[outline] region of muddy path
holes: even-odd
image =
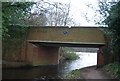
[[[99,79],[97,80],[102,79],[105,81],[113,81],[114,78],[109,75],[110,74],[105,73],[102,69],[99,69],[95,66],[91,66],[93,67],[88,67],[81,69],[80,70],[80,75],[82,79],[85,79],[85,81],[89,81],[91,78],[91,80],[95,79]]]

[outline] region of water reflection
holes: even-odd
[[[3,73],[2,76],[3,74],[3,79],[32,79],[40,77],[49,76],[56,76],[58,72],[58,66],[56,65],[54,66],[46,66],[38,67],[30,68],[16,69],[3,69]]]
[[[80,57],[79,59],[70,61],[66,61],[62,62],[57,66],[58,65],[51,66],[47,66],[37,67],[31,68],[15,69],[3,69],[3,75],[2,73],[3,79],[34,79],[39,78],[44,76],[48,77],[49,76],[53,77],[60,76],[64,76],[66,73],[71,71],[72,70],[78,69],[89,66],[96,65],[97,63],[97,53],[90,53],[80,52],[76,52],[76,55],[77,53]]]
[[[78,54],[80,58],[76,60],[68,61],[62,62],[59,67],[60,71],[59,70],[60,73],[58,74],[62,74],[64,77],[64,73],[65,74],[71,71],[72,70],[79,69],[90,66],[97,65],[97,53],[93,53],[81,52],[76,52],[77,56]]]
[[[89,66],[97,65],[97,53],[93,53],[81,52],[77,52],[77,53],[80,57],[80,59],[76,60],[76,62],[71,65],[75,66],[76,70],[77,69]],[[80,64],[77,64],[78,61]]]

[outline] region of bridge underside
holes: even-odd
[[[29,40],[28,43],[29,41],[28,46],[28,54],[29,60],[33,66],[46,65],[54,65],[59,64],[60,56],[61,58],[60,54],[60,50],[59,47],[85,47],[100,48],[102,47],[106,44],[102,43],[98,43],[100,44],[96,43],[97,44],[93,43],[80,43],[76,42],[78,43],[68,42],[54,42],[50,41],[52,42],[48,41],[33,41]],[[99,66],[103,65],[103,59],[102,61],[103,57],[102,58],[100,54],[99,54],[96,56],[98,56],[97,65]]]
[[[33,41],[29,40],[28,42],[29,42],[38,46],[47,46],[60,47],[87,47],[98,48],[105,45],[105,43],[82,43],[76,42],[78,43],[72,42],[63,42],[49,41]]]

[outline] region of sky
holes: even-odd
[[[95,24],[94,20],[97,15],[99,15],[98,13],[96,16],[95,12],[96,11],[86,5],[88,4],[92,4],[93,7],[94,5],[94,9],[97,8],[98,8],[97,1],[99,0],[47,0],[50,1],[54,1],[64,3],[70,3],[71,7],[70,14],[75,21],[76,22],[76,26],[98,26],[96,25]],[[89,21],[89,23],[86,19],[86,17],[84,17],[85,15],[86,13]],[[34,1],[38,1],[40,0],[36,0]]]
[[[71,2],[71,12],[70,12],[72,16],[73,14],[73,17],[75,20],[77,24],[77,25],[84,26],[95,26],[95,24],[92,19],[90,22],[87,22],[86,18],[84,16],[85,13],[87,13],[88,18],[91,19],[94,17],[95,13],[95,11],[91,8],[88,7],[87,4],[91,4],[95,6],[96,7],[97,7],[96,3],[97,5],[97,0],[90,0],[92,1],[88,0],[56,0],[54,1],[64,2],[62,3],[67,3]]]

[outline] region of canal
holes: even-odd
[[[81,52],[76,52],[76,55],[77,53],[80,57],[79,59],[75,60],[67,61],[69,60],[65,61],[62,61],[59,65],[45,66],[36,67],[28,68],[11,69],[3,69],[2,76],[3,79],[30,79],[39,80],[39,79],[48,77],[49,78],[55,78],[62,77],[69,72],[76,69],[80,69],[85,67],[92,66],[97,64],[97,53],[93,53]]]

